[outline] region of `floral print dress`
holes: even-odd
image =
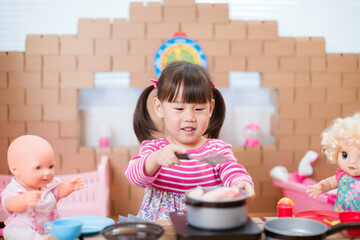
[[[181,193],[172,192],[160,190],[156,188],[152,187],[147,187],[145,192],[142,205],[137,216],[145,220],[170,220],[170,212],[177,211],[182,211],[186,210],[185,195]]]
[[[337,212],[351,211],[355,211],[359,212],[360,210],[360,179],[359,177],[355,177],[348,174],[342,170],[339,170],[337,175],[338,179],[338,190],[337,199],[334,206],[334,211]],[[340,176],[338,177],[338,174],[339,173]]]

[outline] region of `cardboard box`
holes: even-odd
[[[295,103],[299,104],[306,103],[325,103],[326,95],[326,90],[324,89],[302,88],[304,89],[296,89],[295,92]]]
[[[61,135],[59,135],[60,130],[59,123],[55,122],[27,122],[26,125],[26,134],[28,134],[40,136],[46,139],[49,138],[57,138]]]
[[[92,19],[82,18],[84,19],[79,19],[78,24],[78,37],[81,38],[102,39],[108,39],[111,37],[110,34],[110,28],[111,30],[109,19],[100,18],[96,19]]]
[[[44,105],[44,119],[42,120],[49,121],[73,121],[77,120],[78,114],[78,110],[76,105],[52,105],[48,104],[50,105]]]
[[[26,89],[26,104],[29,105],[35,105],[58,104],[59,102],[59,92],[58,90],[53,88],[54,89]]]
[[[96,39],[95,42],[95,55],[105,55],[124,56],[128,55],[129,51],[129,44],[127,40],[123,39]]]
[[[215,33],[214,38],[217,40],[245,40],[246,38],[246,25],[245,21],[237,20],[233,20],[226,24],[222,24],[218,23],[214,25],[215,27]]]
[[[25,56],[25,72],[38,72],[42,71],[42,57],[40,56]]]
[[[110,58],[110,56],[79,56],[78,59],[78,71],[80,72],[84,72],[111,71]]]
[[[310,115],[310,105],[308,104],[284,104],[280,103],[278,107],[279,111],[279,116],[280,120],[301,119],[309,119]]]
[[[272,88],[285,89],[294,88],[294,73],[288,72],[275,72],[269,73],[265,72],[262,76],[263,76],[262,87],[268,88]]]
[[[123,71],[140,72],[144,72],[145,70],[145,57],[143,56],[114,56],[113,59],[113,71]]]
[[[358,103],[353,103],[355,104],[341,104],[342,113],[341,116],[344,117],[349,116],[355,114],[355,112],[359,112],[360,111],[360,107]]]
[[[60,50],[61,48],[60,53],[62,55],[93,55],[94,51],[93,40],[89,38],[79,38],[73,35],[64,35],[60,37]]]
[[[25,134],[25,122],[0,122],[0,137],[3,138],[14,138]]]
[[[278,38],[278,28],[277,21],[258,21],[250,20],[247,22],[247,26],[248,32],[247,39],[252,40],[274,40]]]
[[[302,72],[306,72],[310,71],[310,58],[308,57],[280,57],[280,71],[285,71]]]
[[[327,91],[326,102],[331,104],[334,103],[353,103],[357,101],[357,94],[356,89],[348,88],[342,88],[340,89],[327,89]]]
[[[68,137],[79,137],[80,135],[80,122],[78,121],[61,121],[60,124],[60,136],[63,137],[67,138]]]
[[[261,152],[259,147],[247,148],[243,148],[243,146],[237,147],[238,146],[233,146],[232,149],[235,156],[240,164],[247,168],[250,167],[254,167],[261,166],[262,161],[261,160]]]
[[[221,72],[240,71],[245,71],[245,57],[227,56],[216,56],[213,58],[214,62],[214,66],[213,70],[216,72]]]
[[[230,54],[230,41],[220,40],[211,40],[213,41],[205,40],[199,40],[199,44],[201,45],[204,50],[205,54],[209,57],[214,56],[229,56]]]
[[[279,68],[279,59],[276,57],[257,57],[249,56],[248,58],[247,71],[256,72],[277,72]]]
[[[146,38],[149,39],[159,39],[157,40],[165,39],[169,39],[173,37],[174,33],[178,32],[180,29],[180,27],[178,23],[172,23],[168,22],[170,23],[151,23],[147,24],[147,31]]]
[[[296,73],[294,74],[295,78],[295,88],[299,89],[302,88],[309,88],[310,86],[310,74],[308,73],[303,73],[299,72],[301,73]]]
[[[131,40],[130,43],[130,55],[133,56],[154,56],[156,52],[160,46],[162,42],[159,40]]]
[[[95,156],[94,152],[86,151],[87,152],[69,153],[62,153],[62,169],[65,170],[77,169],[79,173],[80,172],[84,172],[97,170],[96,169],[95,160]]]
[[[25,52],[27,56],[32,55],[55,55],[59,54],[59,37],[56,35],[27,35],[26,38],[26,50]]]
[[[55,154],[65,154],[63,153],[70,154],[75,154],[78,152],[77,150],[79,146],[79,142],[78,138],[65,138],[59,139],[61,138],[57,138],[55,139],[47,139],[51,146],[53,147]]]
[[[17,105],[10,105],[9,108],[9,120],[12,121],[41,121],[42,119],[42,109],[41,105],[27,105],[23,106]]]
[[[295,43],[294,38],[288,37],[281,37],[275,40],[265,40],[264,43],[264,56],[294,56],[295,50]]]
[[[196,10],[195,6],[164,6],[163,10],[164,14],[164,22],[167,23],[195,23],[196,21]]]
[[[222,3],[216,4],[203,3],[199,3],[195,6],[197,6],[198,17],[197,21],[200,23],[228,23],[229,21],[229,11],[228,4],[220,4]]]
[[[324,129],[325,129],[326,125],[325,126],[326,121],[325,120],[315,119],[317,120],[312,119],[308,119],[306,120],[295,120],[295,134],[298,135],[303,135],[307,136],[309,135],[320,136]]]
[[[7,88],[8,86],[8,74],[5,72],[0,72],[0,88]]]
[[[279,150],[289,151],[298,150],[309,150],[310,146],[310,137],[308,136],[279,136],[278,138]]]
[[[0,104],[6,105],[9,104],[13,104],[13,105],[17,104],[21,105],[25,104],[25,90],[23,89],[0,89]]]
[[[314,72],[325,72],[326,70],[326,58],[324,57],[311,57],[310,61],[311,67],[311,71]]]
[[[311,104],[311,110],[310,108],[311,114],[311,119],[319,119],[332,120],[341,115],[341,105],[338,103],[334,104]]]
[[[9,139],[7,138],[0,138],[0,154],[7,154],[8,149],[9,145]],[[5,161],[6,163],[8,162],[6,161]]]
[[[124,173],[125,173],[125,167],[129,159],[129,152],[127,147],[117,147],[116,146],[115,151],[113,147],[113,151],[109,156],[111,169],[112,169],[111,183],[114,184],[121,184],[125,182],[126,182],[127,184],[128,180]]]
[[[145,3],[139,2],[130,2],[130,22],[133,23],[157,23],[161,22],[163,17],[162,10],[161,6],[159,2],[147,2],[146,6],[142,5]]]
[[[286,151],[281,151],[274,149],[264,149],[262,152],[263,162],[262,160],[262,165],[265,166],[272,167],[278,165],[284,166],[289,169],[293,167],[293,161],[294,159],[293,152],[288,150]]]
[[[0,106],[0,121],[3,122],[8,122],[9,116],[8,110],[8,106],[6,105],[4,106]],[[1,144],[1,140],[0,138],[0,142]]]
[[[166,6],[194,6],[196,5],[195,0],[163,0],[163,5]]]
[[[211,77],[211,79],[214,84],[216,88],[228,88],[229,86],[229,72],[216,72],[210,71],[209,73]]]
[[[278,103],[287,103],[289,104],[294,103],[295,95],[295,90],[293,89],[282,88],[278,88],[277,90],[278,98]]]
[[[296,47],[296,51],[295,55],[300,56],[324,56],[325,54],[325,39],[322,37],[296,37],[295,40]]]
[[[73,89],[94,88],[94,76],[92,72],[61,72],[61,82],[60,87],[63,89]]]
[[[201,39],[208,40],[213,38],[214,33],[213,29],[213,25],[209,23],[181,23],[180,26],[180,30],[185,33],[186,33],[187,37],[191,38],[192,39]]]
[[[39,72],[9,72],[9,88],[40,88],[41,86],[41,73]]]
[[[155,72],[130,72],[130,87],[133,88],[145,88],[151,85],[150,79],[156,79],[156,77]]]
[[[113,39],[144,39],[145,37],[145,23],[131,23],[129,22],[125,19],[114,19],[113,22]]]
[[[233,56],[256,56],[258,57],[262,55],[262,42],[260,41],[256,41],[238,40],[234,40],[230,42],[230,54]]]
[[[13,71],[24,71],[24,53],[22,52],[0,52],[0,72]]]
[[[295,120],[279,120],[277,131],[275,132],[277,136],[280,136],[293,135],[295,131]]]
[[[44,68],[43,66],[44,72],[48,72],[48,71],[52,72],[61,71],[76,71],[76,57],[74,56],[65,56],[49,55],[45,55],[44,58]]]
[[[311,87],[316,88],[340,88],[341,86],[341,74],[339,73],[313,73],[311,76],[312,80],[311,83]]]
[[[69,88],[71,89],[60,89],[60,105],[78,105],[78,90],[74,88]]]
[[[360,72],[355,72],[357,73],[344,73],[342,74],[343,78],[342,83],[342,87],[347,88],[347,87],[354,88],[360,88]],[[358,96],[359,98],[359,95]]]
[[[357,55],[355,54],[327,54],[327,71],[332,72],[356,72],[357,70]]]
[[[43,72],[42,75],[42,84],[43,88],[58,88],[60,85],[60,76],[58,72]]]

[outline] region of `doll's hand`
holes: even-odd
[[[37,190],[32,190],[27,192],[22,195],[23,196],[23,200],[26,206],[33,206],[37,205],[38,201],[39,200],[41,196],[41,192]]]
[[[309,194],[309,196],[314,198],[314,199],[320,194],[324,192],[324,185],[320,182],[314,185],[309,185],[307,191]]]
[[[255,196],[254,188],[253,187],[249,182],[246,181],[242,181],[236,184],[236,186],[240,189],[242,189],[246,191],[248,195],[248,200],[250,200],[251,201]]]
[[[72,191],[77,191],[84,188],[84,184],[83,180],[80,176],[78,177],[72,178],[69,182],[70,187],[74,190]]]

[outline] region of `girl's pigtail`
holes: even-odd
[[[206,134],[208,138],[218,138],[219,134],[225,118],[226,108],[224,100],[220,91],[213,87],[212,89],[213,95],[215,102],[215,104],[212,115],[210,119],[209,125],[205,133],[205,136]]]
[[[144,90],[141,94],[137,102],[133,117],[133,128],[138,140],[140,143],[145,140],[153,140],[152,133],[158,131],[151,117],[147,108],[147,101],[150,94],[154,88],[155,87],[152,85],[148,87],[144,89]]]

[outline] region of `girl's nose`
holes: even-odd
[[[195,117],[194,112],[194,111],[190,109],[186,111],[185,112],[185,120],[190,121],[194,120],[194,115]]]

